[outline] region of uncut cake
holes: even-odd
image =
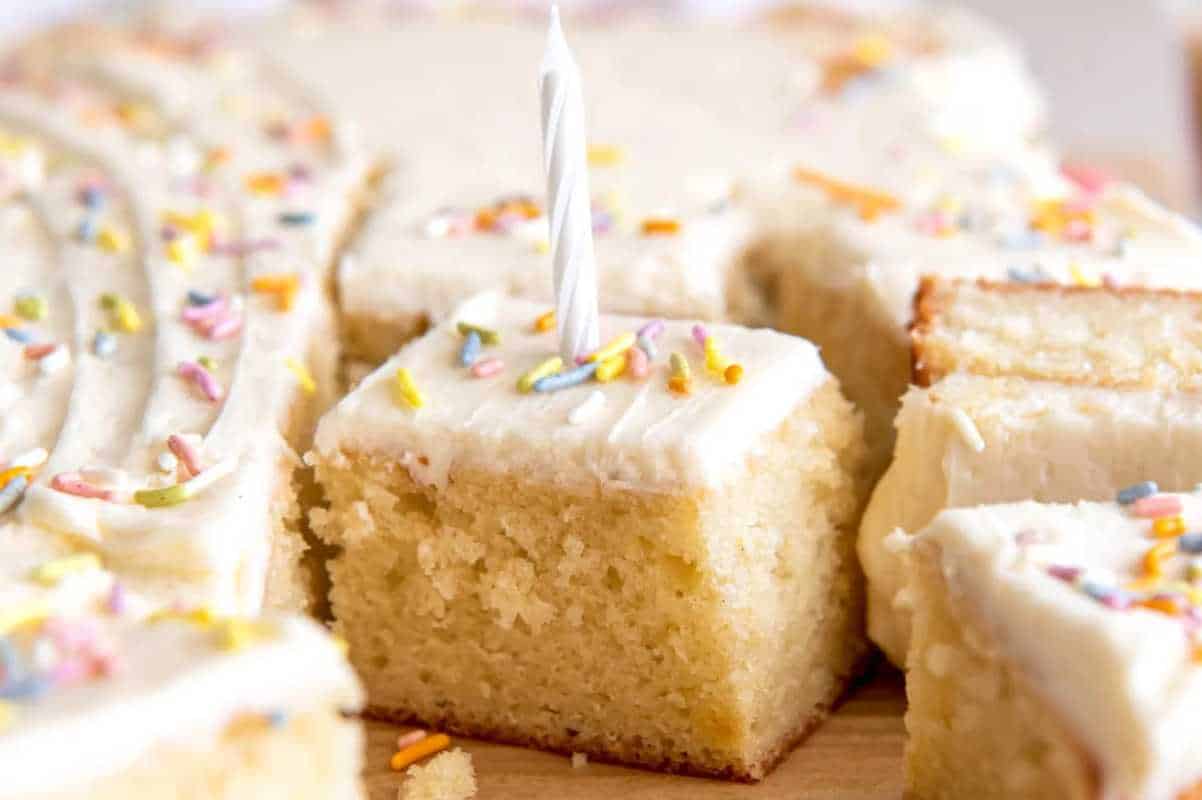
[[[861,526],[858,549],[869,583],[869,633],[896,665],[904,663],[908,626],[904,565],[896,550],[895,529],[916,532],[944,508],[1032,499],[1047,502],[1108,497],[1126,485],[1150,478],[1169,490],[1191,489],[1202,475],[1202,398],[1197,394],[1202,356],[1202,307],[1196,294],[1165,291],[982,283],[927,279],[916,301],[913,331],[916,386],[905,396],[897,421],[898,441],[894,459],[874,491]]]
[[[265,606],[300,609],[311,602],[311,574],[303,566],[298,452],[306,450],[317,418],[333,397],[338,348],[326,283],[335,247],[354,210],[355,188],[363,179],[367,164],[324,112],[270,69],[206,31],[90,27],[55,31],[16,53],[0,86],[0,236],[7,256],[0,278],[0,515],[81,552],[96,553],[126,581],[157,593],[160,603],[207,604],[223,612],[253,613]]]
[[[320,627],[301,618],[275,617],[258,620],[216,616],[204,610],[146,615],[150,607],[87,553],[46,560],[31,557],[5,540],[0,588],[0,775],[0,798],[7,800],[138,799],[240,800],[251,796],[351,800],[363,797],[359,779],[363,743],[359,724],[342,716],[359,708],[362,692],[342,653]]]
[[[915,623],[907,675],[906,796],[918,798],[1019,798],[1067,800],[1118,797],[1148,800],[1188,800],[1202,793],[1202,746],[1195,734],[1202,701],[1202,642],[1199,638],[1202,502],[1198,495],[1156,495],[1155,487],[1142,483],[1123,488],[1117,502],[1044,505],[1030,502],[943,511],[907,547]]]
[[[862,444],[859,421],[809,343],[773,332],[601,316],[602,351],[581,365],[562,365],[545,306],[488,293],[462,304],[449,319],[400,351],[322,419],[311,459],[331,507],[311,514],[316,533],[341,551],[330,564],[335,625],[368,687],[372,713],[464,733],[651,767],[749,780],[759,779],[830,710],[863,656],[861,579],[852,551]]]

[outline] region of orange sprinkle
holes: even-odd
[[[669,378],[668,385],[669,389],[676,394],[687,395],[691,393],[691,381],[686,377],[678,375],[674,375]]]
[[[681,226],[678,220],[667,218],[648,218],[643,220],[641,227],[641,231],[644,236],[667,235],[675,235],[679,233]]]
[[[835,179],[816,171],[799,167],[794,170],[794,178],[799,182],[813,185],[823,190],[831,201],[840,204],[854,207],[864,221],[875,221],[881,214],[898,211],[901,207],[901,202],[891,194],[851,184]]]
[[[737,363],[733,363],[726,368],[723,374],[725,381],[728,385],[735,385],[739,383],[743,375],[743,367]]]
[[[1180,602],[1176,598],[1168,596],[1152,596],[1137,601],[1135,605],[1155,611],[1171,616],[1176,616],[1180,615],[1182,610]]]
[[[534,330],[537,332],[546,332],[552,330],[556,327],[556,312],[553,309],[539,316],[534,323]]]
[[[425,737],[394,754],[390,761],[390,768],[395,771],[400,771],[419,760],[447,748],[450,744],[450,738],[445,734],[439,733]]]
[[[1186,529],[1185,522],[1180,515],[1159,518],[1153,521],[1153,532],[1156,537],[1161,539],[1178,537],[1184,534]]]
[[[205,157],[205,168],[211,170],[229,161],[232,156],[232,152],[228,147],[222,146],[210,148]]]
[[[1202,663],[1202,644],[1198,644],[1194,646],[1192,656],[1193,654],[1193,660],[1197,663]]]
[[[1159,543],[1151,548],[1145,555],[1143,561],[1143,565],[1146,576],[1151,577],[1158,577],[1163,574],[1161,563],[1163,559],[1172,555],[1176,550],[1177,545],[1175,541],[1165,541]]]
[[[300,287],[300,280],[298,275],[294,273],[288,274],[273,274],[261,275],[254,278],[251,285],[253,291],[262,294],[274,294],[277,299],[277,308],[282,311],[287,311],[291,310]]]
[[[9,314],[0,314],[0,328],[8,328],[19,327],[24,324],[24,320],[19,317]]]
[[[297,128],[297,132],[302,139],[310,141],[328,141],[332,133],[332,127],[328,117],[317,115],[302,123]]]
[[[19,476],[29,478],[33,473],[32,468],[23,466],[16,466],[0,471],[0,490],[4,487],[11,481]]]
[[[245,187],[250,192],[261,195],[278,195],[284,191],[286,183],[285,179],[279,173],[265,172],[248,174],[245,179]]]

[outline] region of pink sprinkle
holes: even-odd
[[[112,501],[113,493],[90,484],[83,480],[78,473],[69,472],[56,475],[51,482],[51,487],[58,491],[76,496],[107,501]]]
[[[1160,494],[1147,497],[1138,500],[1130,506],[1131,514],[1136,517],[1145,518],[1157,518],[1177,515],[1181,513],[1183,509],[1182,501],[1175,495]]]
[[[221,316],[228,307],[228,298],[222,294],[211,302],[203,305],[187,305],[182,312],[182,317],[184,321],[190,324],[213,320]]]
[[[692,335],[694,339],[700,346],[704,347],[706,340],[708,337],[708,333],[705,327],[700,324],[695,324],[692,328]]]
[[[397,749],[402,750],[413,745],[427,737],[427,732],[421,729],[417,729],[401,735],[397,738]]]
[[[244,240],[214,243],[210,249],[213,254],[241,257],[263,250],[272,250],[278,248],[280,244],[279,240],[274,238],[266,238],[254,240]]]
[[[1102,284],[1109,290],[1114,291],[1119,289],[1120,285],[1118,281],[1112,273],[1107,272],[1102,274]]]
[[[55,343],[40,343],[27,345],[24,349],[24,355],[26,359],[34,361],[39,361],[54,352],[57,347]]]
[[[637,331],[637,336],[644,336],[649,339],[653,339],[659,336],[665,328],[665,324],[663,320],[654,320],[647,323]]]
[[[168,449],[177,457],[187,472],[190,479],[203,471],[197,451],[184,437],[174,434],[167,438]]]
[[[1084,192],[1091,195],[1100,193],[1112,182],[1112,178],[1101,169],[1087,165],[1066,163],[1061,166],[1062,174]]]
[[[1068,241],[1075,242],[1087,242],[1092,238],[1093,230],[1091,225],[1087,222],[1083,220],[1071,220],[1065,226],[1063,234],[1064,238]]]
[[[645,378],[649,371],[649,361],[647,355],[640,346],[631,347],[627,352],[627,369],[629,373],[633,378],[640,379]]]
[[[89,661],[79,656],[61,660],[54,668],[51,673],[53,683],[60,685],[69,685],[80,682],[93,674],[93,668]]]
[[[114,581],[111,588],[108,596],[106,605],[110,613],[117,615],[123,614],[126,608],[126,594],[123,585],[118,581]]]
[[[474,377],[481,378],[491,377],[499,373],[504,367],[504,362],[496,358],[486,358],[476,362],[471,368],[471,372]]]
[[[1052,565],[1047,568],[1048,573],[1052,576],[1060,580],[1068,582],[1076,581],[1083,571],[1080,568],[1068,566]]]
[[[207,335],[210,339],[217,340],[222,340],[234,337],[242,330],[242,318],[236,314],[230,313],[215,321],[207,331]]]
[[[223,396],[223,389],[211,373],[198,363],[189,361],[179,362],[177,370],[181,377],[192,382],[205,396],[210,402],[219,402]]]

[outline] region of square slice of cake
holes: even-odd
[[[333,612],[377,714],[468,734],[662,769],[756,781],[825,716],[863,658],[861,577],[852,552],[862,443],[858,418],[808,342],[768,331],[602,316],[602,358],[563,369],[544,306],[487,293],[474,298],[375,372],[321,421],[312,460],[332,507],[312,512],[314,529],[342,553],[331,563]]]
[[[914,640],[908,663],[906,795],[917,800],[1015,798],[1034,800],[1090,800],[1106,797],[1183,800],[1202,794],[1202,745],[1195,733],[1202,706],[1202,642],[1198,634],[1202,540],[1202,500],[1198,495],[1159,495],[1144,483],[1119,493],[1120,502],[1043,505],[1032,502],[943,511],[907,547],[914,609]]]
[[[1202,300],[1197,294],[1158,290],[1019,285],[926,279],[916,299],[912,333],[916,384],[904,398],[896,423],[898,438],[893,461],[874,491],[862,523],[858,548],[869,582],[869,633],[897,665],[904,662],[908,626],[903,564],[888,543],[893,530],[915,531],[926,524],[943,508],[1032,499],[1045,502],[1107,498],[1124,485],[1148,478],[1169,490],[1190,489],[1202,475],[1202,396],[1195,391],[1202,378]]]

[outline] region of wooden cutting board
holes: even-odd
[[[477,800],[713,800],[739,798],[754,800],[896,800],[901,797],[902,757],[904,742],[903,716],[905,703],[903,678],[896,671],[881,668],[876,676],[856,690],[834,715],[761,784],[748,785],[666,775],[594,763],[574,770],[566,756],[463,739],[453,742],[472,754],[479,788]],[[371,800],[395,800],[404,774],[391,772],[388,765],[400,727],[369,721],[366,778]]]

